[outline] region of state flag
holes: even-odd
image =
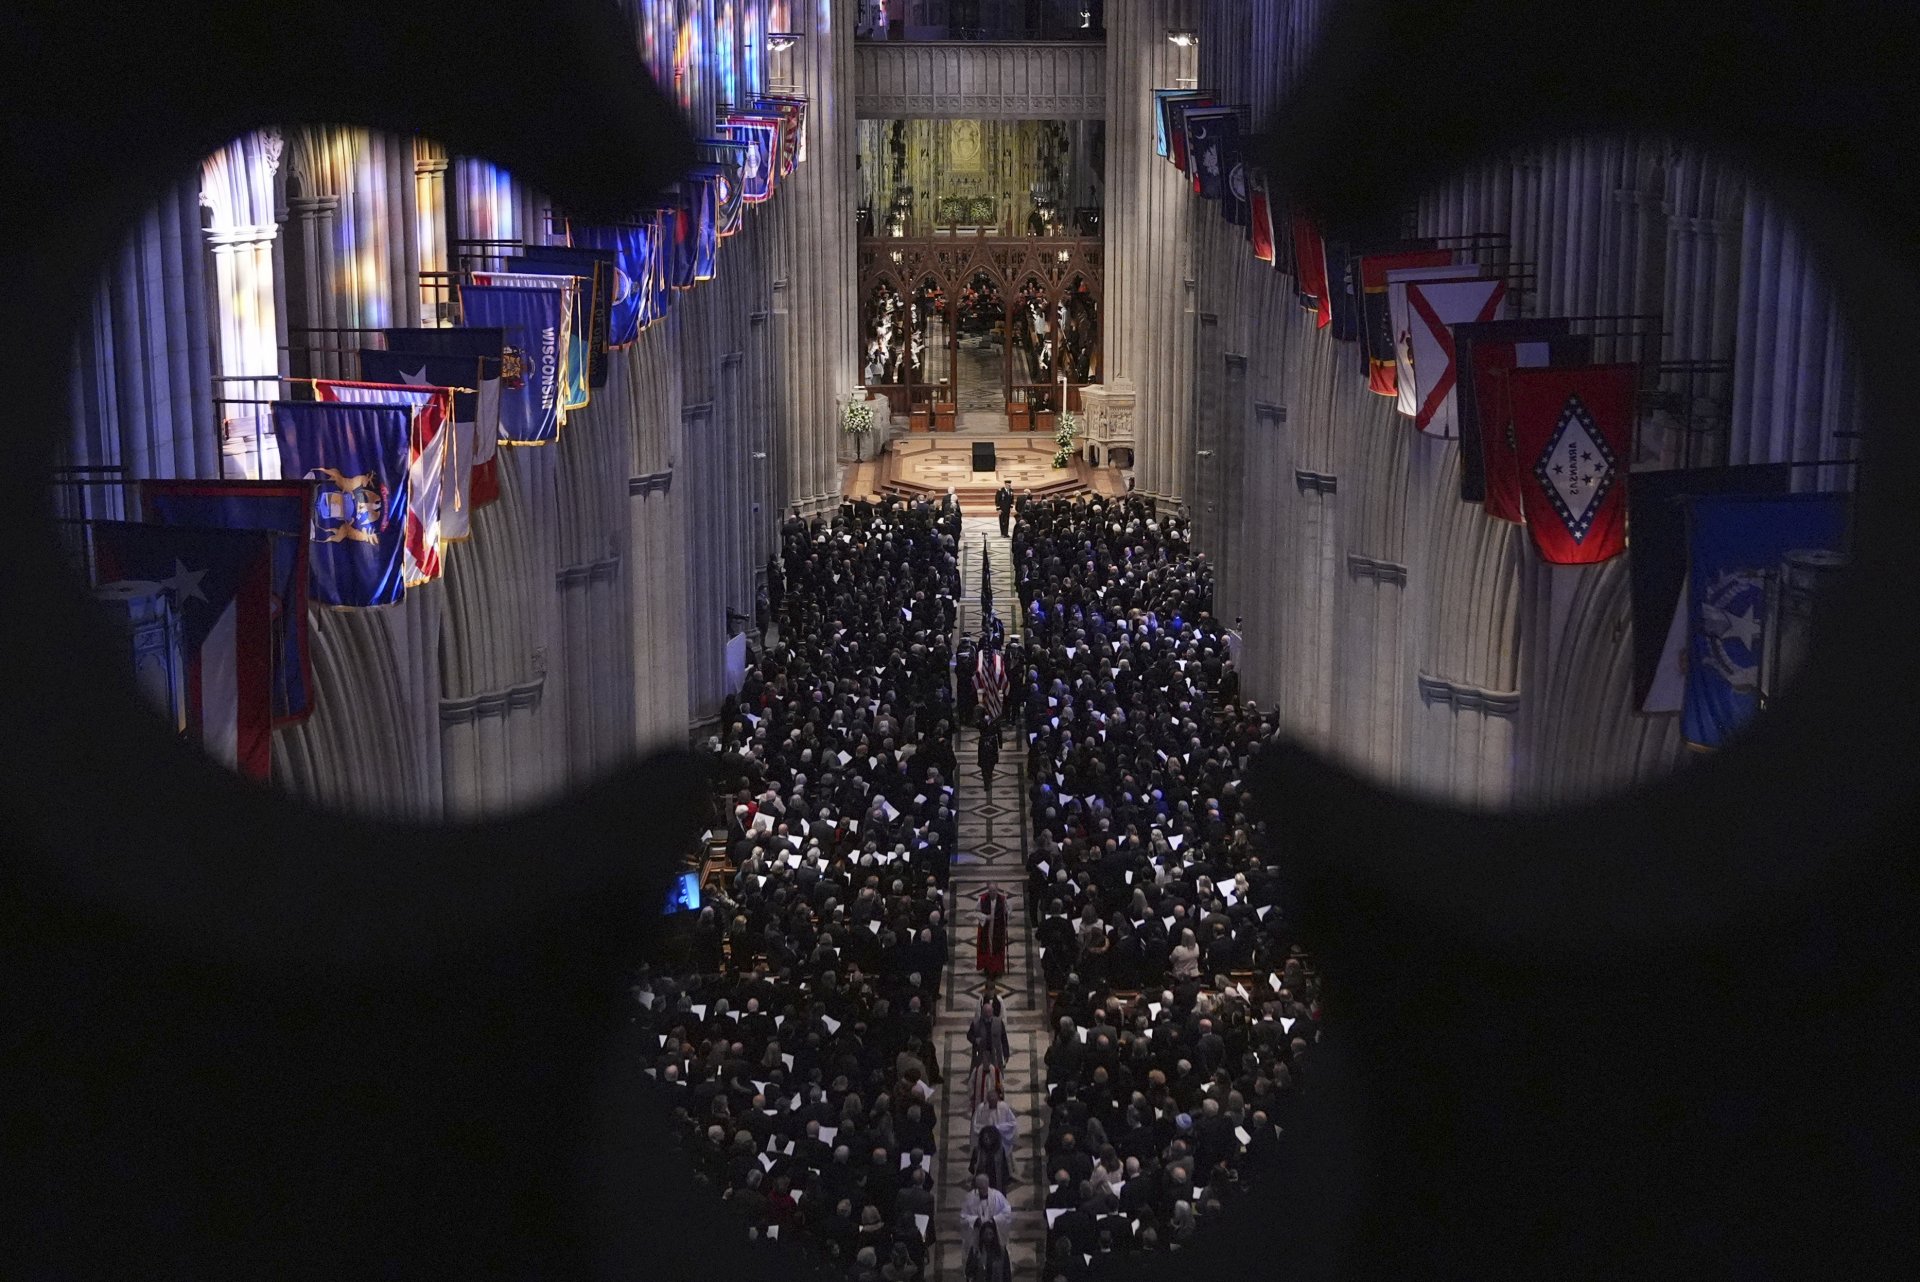
[[[1522,472],[1510,408],[1508,376],[1514,369],[1576,366],[1591,363],[1591,339],[1566,333],[1564,318],[1558,318],[1559,332],[1532,340],[1497,335],[1472,342],[1469,355],[1460,358],[1463,377],[1471,376],[1473,413],[1462,415],[1463,494],[1478,479],[1475,501],[1482,501],[1486,515],[1522,525],[1526,519],[1522,494]],[[1467,327],[1456,327],[1456,345],[1463,340],[1459,333]],[[1501,322],[1517,326],[1538,322]]]
[[[636,341],[642,326],[643,290],[650,271],[649,262],[654,250],[648,225],[641,223],[621,224],[616,226],[590,225],[574,222],[569,225],[573,247],[613,255],[608,301],[607,343],[611,350],[621,350]]]
[[[1249,196],[1249,237],[1254,255],[1258,261],[1271,265],[1275,264],[1275,243],[1272,205],[1264,174],[1256,170],[1252,174]]]
[[[1679,713],[1684,705],[1690,595],[1686,591],[1688,551],[1687,496],[1712,494],[1785,495],[1791,491],[1793,468],[1784,464],[1636,471],[1628,498],[1632,551],[1630,562],[1635,706],[1645,713]]]
[[[1848,533],[1847,497],[1839,493],[1758,496],[1722,494],[1691,496],[1687,499],[1689,534],[1689,634],[1682,736],[1691,746],[1717,748],[1759,711],[1761,670],[1768,643],[1768,595],[1788,554],[1806,551],[1844,552]]]
[[[1175,99],[1199,99],[1207,96],[1193,90],[1175,88],[1171,89],[1157,89],[1153,90],[1154,104],[1155,144],[1156,154],[1172,162],[1173,158],[1170,142],[1169,103]]]
[[[1244,137],[1236,120],[1235,129],[1222,143],[1223,165],[1226,171],[1221,200],[1221,215],[1229,225],[1250,228],[1252,207],[1251,174],[1245,159]]]
[[[470,510],[478,511],[499,498],[497,451],[500,435],[504,332],[501,328],[460,326],[447,328],[390,328],[383,331],[388,352],[417,356],[463,358],[473,369],[477,382],[458,376],[442,382],[437,374],[428,374],[429,384],[477,388],[472,404],[472,466],[469,486]],[[463,413],[460,394],[455,393],[455,420],[461,421]],[[456,364],[448,367],[448,372],[456,375],[463,366]],[[383,381],[408,382],[404,377]]]
[[[1456,354],[1450,327],[1457,323],[1491,322],[1506,318],[1508,286],[1502,279],[1477,279],[1465,281],[1412,282],[1405,287],[1411,336],[1408,346],[1409,367],[1402,374],[1412,376],[1401,385],[1403,405],[1410,390],[1416,429],[1448,439],[1457,435],[1457,379]]]
[[[719,240],[718,219],[719,187],[725,173],[720,166],[702,163],[696,166],[684,181],[692,185],[692,206],[696,221],[697,239],[695,249],[694,279],[698,282],[715,279]]]
[[[186,737],[214,760],[255,781],[270,778],[273,713],[273,535],[265,531],[120,522],[94,522],[91,527],[96,585],[167,593],[180,624],[180,657],[185,695]]]
[[[1177,97],[1168,99],[1166,104],[1170,146],[1170,159],[1182,174],[1191,174],[1191,158],[1189,152],[1189,141],[1185,117],[1189,110],[1209,109],[1214,106],[1213,97],[1205,94],[1196,94],[1191,97]]]
[[[463,284],[460,291],[463,318],[467,324],[503,330],[503,362],[500,399],[500,444],[541,445],[557,439],[560,422],[562,344],[561,323],[566,291],[552,288],[527,288]]]
[[[1453,266],[1453,251],[1428,247],[1395,251],[1358,254],[1357,283],[1359,292],[1361,340],[1365,348],[1370,390],[1381,395],[1397,396],[1395,335],[1393,329],[1387,275],[1390,271]]]
[[[445,389],[451,394],[451,417],[446,426],[444,483],[440,488],[440,539],[442,543],[463,541],[470,536],[476,449],[479,441],[477,359],[469,357],[440,357],[370,348],[360,349],[361,375],[370,384],[422,389]],[[415,477],[417,494],[423,478]]]
[[[744,199],[743,175],[751,148],[747,144],[723,139],[705,139],[700,144],[701,151],[719,172],[716,181],[716,229],[718,237],[725,239],[737,233],[743,225]]]
[[[748,147],[741,175],[742,201],[749,205],[762,203],[772,196],[776,180],[777,148],[780,129],[778,122],[755,116],[736,113],[727,116],[717,128],[718,132]]]
[[[1316,328],[1325,329],[1334,322],[1334,300],[1331,294],[1329,276],[1329,254],[1317,228],[1306,214],[1294,214],[1290,220],[1296,270],[1296,286],[1301,307],[1316,313]],[[1337,329],[1334,337],[1341,336]]]
[[[1328,295],[1331,299],[1329,322],[1333,339],[1354,344],[1363,369],[1370,369],[1368,352],[1362,334],[1362,298],[1359,276],[1359,260],[1351,243],[1344,240],[1325,240],[1323,244],[1328,286]]]
[[[313,499],[313,485],[308,482],[245,480],[150,479],[139,481],[140,511],[144,523],[271,533],[273,564],[270,590],[271,714],[273,725],[299,723],[313,711],[313,686],[308,639],[307,598],[309,571],[308,515]]]
[[[484,287],[542,288],[559,291],[561,299],[559,345],[561,355],[560,374],[561,385],[558,425],[565,426],[571,413],[589,404],[591,395],[588,374],[591,359],[588,333],[589,315],[584,305],[589,280],[569,271],[563,274],[492,271],[474,271],[473,285]]]
[[[1516,368],[1507,375],[1507,390],[1521,475],[1522,506],[1532,540],[1546,561],[1556,564],[1593,564],[1620,554],[1626,547],[1626,503],[1641,367],[1624,363],[1563,368]]]
[[[1227,139],[1238,135],[1239,109],[1231,106],[1211,106],[1202,108],[1189,108],[1183,116],[1187,137],[1190,182],[1193,192],[1208,200],[1219,200],[1223,198],[1228,170]]]
[[[1412,417],[1415,411],[1410,352],[1410,319],[1406,290],[1410,281],[1476,279],[1484,274],[1476,265],[1467,263],[1441,266],[1400,268],[1386,273],[1386,307],[1391,345],[1391,368],[1390,387],[1383,393],[1395,397],[1397,409],[1403,416]],[[1374,366],[1369,364],[1369,377],[1371,386]],[[1369,356],[1377,356],[1379,351],[1372,351]]]
[[[405,512],[403,586],[421,586],[441,576],[442,511],[453,487],[454,461],[449,450],[454,434],[448,430],[454,422],[453,393],[449,388],[316,379],[314,386],[319,401],[370,405],[379,404],[404,406],[412,413],[408,462],[408,504]]]
[[[771,112],[777,116],[781,124],[782,161],[778,175],[783,178],[789,176],[797,164],[806,162],[807,156],[805,126],[808,102],[806,97],[787,95],[783,96],[758,96],[749,104],[755,112]]]
[[[502,262],[503,270],[512,273],[571,275],[582,279],[578,316],[586,318],[575,327],[586,339],[588,389],[604,388],[608,376],[607,357],[610,346],[611,300],[616,254],[613,250],[568,245],[532,246]]]

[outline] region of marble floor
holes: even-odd
[[[998,980],[1012,1054],[1004,1073],[1006,1096],[1018,1116],[1013,1185],[1006,1192],[1016,1214],[1009,1249],[1015,1278],[1039,1279],[1045,1250],[1044,1185],[1035,1161],[1044,1120],[1043,1084],[1038,1069],[1046,1045],[1045,992],[1037,970],[1024,897],[1027,836],[1021,797],[1026,751],[1007,735],[991,793],[986,790],[976,764],[977,732],[966,728],[956,744],[959,847],[949,885],[950,954],[945,997],[935,1030],[942,1066],[942,1145],[939,1159],[938,1216],[933,1275],[937,1282],[963,1282],[965,1266],[958,1233],[959,1209],[970,1185],[971,1121],[966,1112],[971,1054],[965,1031],[986,989],[976,965],[974,900],[985,886],[996,885],[1009,896],[1009,970]],[[1013,632],[1020,621],[1011,575],[1011,541],[999,535],[996,517],[966,517],[963,525],[961,629],[976,634],[982,625],[978,596],[983,546],[990,556],[995,610]]]

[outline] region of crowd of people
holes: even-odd
[[[751,663],[740,691],[724,704],[714,748],[731,785],[724,801],[728,874],[710,881],[689,933],[690,960],[679,972],[643,971],[633,988],[648,1077],[669,1095],[692,1169],[742,1212],[753,1237],[797,1242],[864,1282],[917,1282],[927,1270],[939,1126],[934,1107],[942,1070],[933,1045],[933,1016],[949,945],[942,906],[957,827],[954,802],[956,704],[950,674],[961,514],[954,503],[846,503],[832,520],[788,518],[768,600],[779,638]]]
[[[1028,895],[1057,1031],[1045,1058],[1048,1278],[1077,1282],[1104,1253],[1175,1250],[1228,1206],[1276,1149],[1308,1081],[1321,1011],[1318,979],[1291,938],[1244,779],[1250,755],[1276,731],[1275,719],[1241,696],[1226,631],[1213,615],[1212,568],[1191,548],[1188,522],[1132,495],[1021,502],[1014,534],[1015,573],[1025,624],[1023,699],[1031,825]]]

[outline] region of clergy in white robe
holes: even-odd
[[[1008,1241],[1012,1229],[1013,1214],[1009,1201],[1001,1191],[992,1188],[986,1175],[978,1175],[961,1208],[961,1237],[963,1250],[971,1252],[977,1240],[980,1224],[991,1221],[997,1230],[998,1240],[1003,1244]]]
[[[997,1090],[989,1090],[986,1100],[976,1107],[973,1117],[973,1132],[976,1136],[984,1129],[990,1126],[998,1131],[1002,1139],[1004,1151],[1012,1154],[1016,1130],[1016,1117],[1013,1109],[1000,1095]]]

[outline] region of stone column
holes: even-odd
[[[1108,382],[1118,393],[1134,395],[1139,490],[1156,498],[1183,499],[1193,444],[1188,410],[1191,373],[1190,196],[1177,171],[1155,152],[1151,89],[1189,83],[1197,73],[1198,49],[1172,44],[1167,32],[1196,28],[1197,6],[1190,0],[1111,0],[1107,8],[1106,353]]]

